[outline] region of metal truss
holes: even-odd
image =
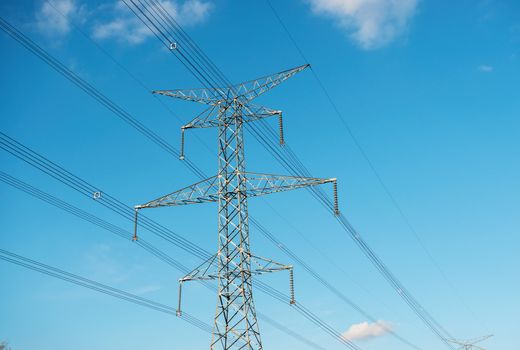
[[[250,101],[271,89],[279,85],[286,80],[310,66],[308,64],[267,76],[228,87],[219,87],[211,89],[202,89],[156,90],[152,93],[158,94],[194,102],[215,106],[234,99],[241,100]]]
[[[226,115],[225,111],[228,107],[225,105],[220,105],[216,104],[209,107],[190,122],[181,127],[181,139],[180,160],[184,159],[184,150],[185,130],[196,128],[207,128],[218,127],[220,123],[230,124],[234,123],[234,117],[222,117]],[[278,115],[279,119],[280,145],[284,145],[283,126],[282,111],[278,110],[275,110],[262,106],[255,105],[250,103],[246,105],[239,103],[242,108],[241,123],[248,123],[261,119]]]
[[[183,283],[195,280],[206,282],[213,280],[217,281],[217,304],[210,350],[259,350],[263,349],[253,298],[252,276],[287,270],[290,274],[291,304],[295,303],[294,296],[293,267],[253,255],[250,247],[248,209],[248,198],[306,187],[332,183],[334,189],[335,211],[338,212],[336,179],[310,178],[246,172],[244,151],[243,124],[272,116],[278,116],[280,125],[280,143],[283,144],[282,112],[253,104],[249,102],[308,67],[305,65],[232,86],[209,89],[175,90],[159,90],[154,93],[209,105],[207,109],[181,128],[181,160],[184,156],[184,130],[194,128],[207,128],[214,127],[218,129],[218,173],[214,176],[156,199],[135,207],[136,213],[134,239],[137,239],[137,220],[139,210],[143,209],[211,202],[218,202],[218,252],[191,272],[179,280],[179,303],[178,314],[181,315],[181,299]]]
[[[181,283],[189,281],[200,280],[214,280],[219,278],[218,269],[218,253],[211,257],[202,264],[186,275],[179,280]],[[284,265],[272,260],[252,255],[247,251],[246,254],[255,268],[247,272],[253,275],[260,275],[273,272],[289,270],[294,268],[290,265]],[[237,272],[241,273],[244,271],[239,271]]]
[[[488,339],[494,335],[488,335],[486,336],[485,336],[469,340],[461,340],[449,339],[446,341],[456,344],[461,346],[455,350],[474,350],[472,349],[479,350],[485,350],[484,348],[474,345]]]
[[[336,184],[336,178],[326,179],[288,176],[268,174],[248,173],[242,173],[241,178],[245,184],[244,193],[245,197],[253,197],[297,189],[304,187],[320,185],[328,183]],[[137,210],[148,208],[154,208],[168,206],[175,206],[211,202],[217,202],[220,196],[227,195],[220,192],[221,190],[219,186],[220,180],[219,174],[212,177],[196,183],[151,201],[145,204],[136,206]]]
[[[218,127],[220,122],[219,118],[220,110],[217,106],[211,106],[205,110],[190,122],[185,125],[181,127],[181,129],[200,128],[207,128]],[[247,109],[242,115],[242,122],[250,122],[255,121],[260,119],[277,115],[279,115],[283,112],[279,110],[274,110],[266,107],[250,104],[248,104]],[[224,122],[233,122],[233,118],[228,120],[224,120]]]
[[[183,283],[191,281],[210,281],[217,280],[220,278],[227,278],[232,279],[238,276],[223,276],[219,275],[218,262],[218,253],[208,259],[202,264],[186,275],[179,279],[179,296],[177,312],[177,316],[182,316],[182,291]],[[289,265],[284,265],[269,259],[264,258],[247,253],[251,262],[254,267],[249,271],[241,271],[238,265],[233,273],[247,273],[253,276],[261,275],[267,273],[282,271],[289,271],[290,283],[290,296],[291,294],[290,304],[295,304],[294,281],[293,266]],[[235,263],[230,260],[231,265]]]

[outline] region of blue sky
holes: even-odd
[[[484,343],[488,349],[517,350],[520,345],[516,335],[519,302],[520,194],[520,120],[520,4],[514,1],[346,0],[270,1],[317,73],[374,166],[447,279],[443,277],[410,230],[338,118],[310,71],[305,71],[259,99],[259,103],[284,111],[286,140],[316,177],[338,177],[341,209],[377,253],[428,311],[457,338],[471,338],[491,333],[496,336]],[[197,181],[196,177],[183,165],[120,120],[2,32],[0,76],[2,131],[132,206]],[[163,99],[174,113],[169,112],[127,73],[134,75],[150,89],[195,88],[199,83],[137,23],[123,3],[107,1],[53,0],[65,18],[43,1],[2,1],[0,15],[175,146],[179,144],[179,127],[202,109],[186,102]],[[210,337],[178,319],[1,262],[0,337],[19,349],[136,349],[145,347],[192,350],[208,347]],[[128,291],[172,305],[176,303],[179,273],[133,245],[2,183],[0,183],[2,228],[0,247]],[[316,270],[367,311],[424,350],[433,350],[443,346],[417,319],[332,218],[305,190],[249,200],[250,213]],[[306,63],[265,1],[238,2],[227,0],[174,0],[164,2],[190,34],[232,81],[242,81]],[[370,334],[367,321],[296,266],[296,298],[341,332],[353,336],[363,349],[401,350],[403,345],[387,334]],[[216,205],[207,205],[152,210],[146,214],[210,251],[216,250]],[[130,223],[2,151],[1,170],[131,231]],[[257,292],[256,305],[261,312],[329,349],[342,349],[339,344],[287,307]],[[190,131],[186,144],[188,156],[208,174],[216,173],[216,130]],[[213,317],[215,296],[195,284],[186,287],[184,309],[210,323]],[[281,173],[287,172],[249,135],[245,135],[249,171]],[[307,348],[267,324],[261,323],[265,349]],[[252,228],[251,236],[254,253],[292,264],[288,258]],[[162,240],[146,237],[189,267],[198,265],[198,260]],[[283,291],[287,287],[286,275],[265,276],[263,281]],[[111,54],[127,71],[115,64],[92,41]]]

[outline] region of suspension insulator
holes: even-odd
[[[179,292],[178,307],[176,311],[176,316],[181,317],[182,315],[181,307],[182,289],[182,283],[180,280],[179,285]]]
[[[279,133],[280,145],[282,145],[282,147],[285,143],[284,138],[283,121],[282,113],[280,113],[279,116]]]
[[[138,221],[138,210],[139,209],[135,208],[134,225],[134,234],[132,238],[132,241],[137,241],[138,239],[137,233]]]
[[[338,197],[337,182],[335,179],[333,183],[334,201],[334,211],[335,215],[339,215],[340,214],[338,201]]]
[[[185,129],[183,128],[181,128],[181,143],[179,159],[182,160],[184,160],[184,151],[185,135],[184,136]]]
[[[290,275],[290,303],[291,305],[295,305],[296,303],[295,299],[294,284],[294,277],[293,270],[292,267],[289,271]]]

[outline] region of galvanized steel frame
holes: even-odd
[[[189,123],[181,127],[183,141],[185,129],[216,127],[218,131],[218,162],[219,166],[217,175],[136,207],[136,231],[137,229],[137,212],[142,209],[210,202],[218,202],[218,250],[216,254],[180,280],[179,301],[179,315],[181,290],[182,283],[194,280],[218,280],[217,304],[210,350],[262,350],[262,343],[253,298],[253,289],[252,276],[271,272],[287,270],[290,272],[291,304],[294,303],[294,296],[292,266],[280,264],[269,259],[257,257],[251,253],[249,234],[248,207],[248,197],[251,197],[328,183],[333,183],[336,194],[336,179],[308,178],[267,174],[247,173],[245,164],[243,124],[274,115],[281,116],[281,111],[251,104],[250,101],[308,67],[305,65],[272,75],[225,88],[181,90],[159,90],[154,93],[209,105],[211,106]],[[284,136],[280,133],[281,144]]]

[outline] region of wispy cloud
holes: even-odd
[[[101,39],[114,39],[118,41],[134,45],[141,43],[154,34],[123,5],[119,1],[113,5],[111,10],[112,14],[111,18],[105,21],[101,21],[94,25],[93,32],[94,38]],[[207,18],[213,7],[213,3],[201,0],[194,0],[176,1],[164,0],[159,2],[162,7],[180,24],[186,26],[194,25],[202,22]],[[149,10],[162,11],[157,5],[148,6]]]
[[[115,282],[121,282],[127,280],[129,276],[128,268],[123,268],[119,262],[114,256],[114,253],[109,245],[105,244],[94,244],[87,252],[84,257],[85,264],[92,274],[98,276],[102,276],[105,278]]]
[[[44,1],[35,13],[36,26],[40,32],[49,36],[58,37],[62,37],[69,33],[71,29],[71,22],[77,20],[81,22],[86,19],[86,13],[85,6],[80,4],[74,0],[51,0],[47,1]]]
[[[417,9],[418,0],[307,0],[311,5],[312,9],[315,14],[322,15],[329,17],[341,27],[351,39],[358,43],[363,49],[372,49],[379,48],[388,44],[396,38],[404,33],[408,27],[410,21]]]
[[[478,68],[479,71],[485,73],[490,73],[494,71],[494,67],[490,65],[480,65]]]
[[[137,295],[142,295],[150,293],[157,291],[161,289],[161,287],[157,285],[148,285],[137,288],[132,292]]]
[[[345,339],[352,340],[367,340],[385,335],[393,330],[393,326],[389,323],[385,321],[380,320],[374,323],[363,322],[351,325],[347,331],[342,335]]]

